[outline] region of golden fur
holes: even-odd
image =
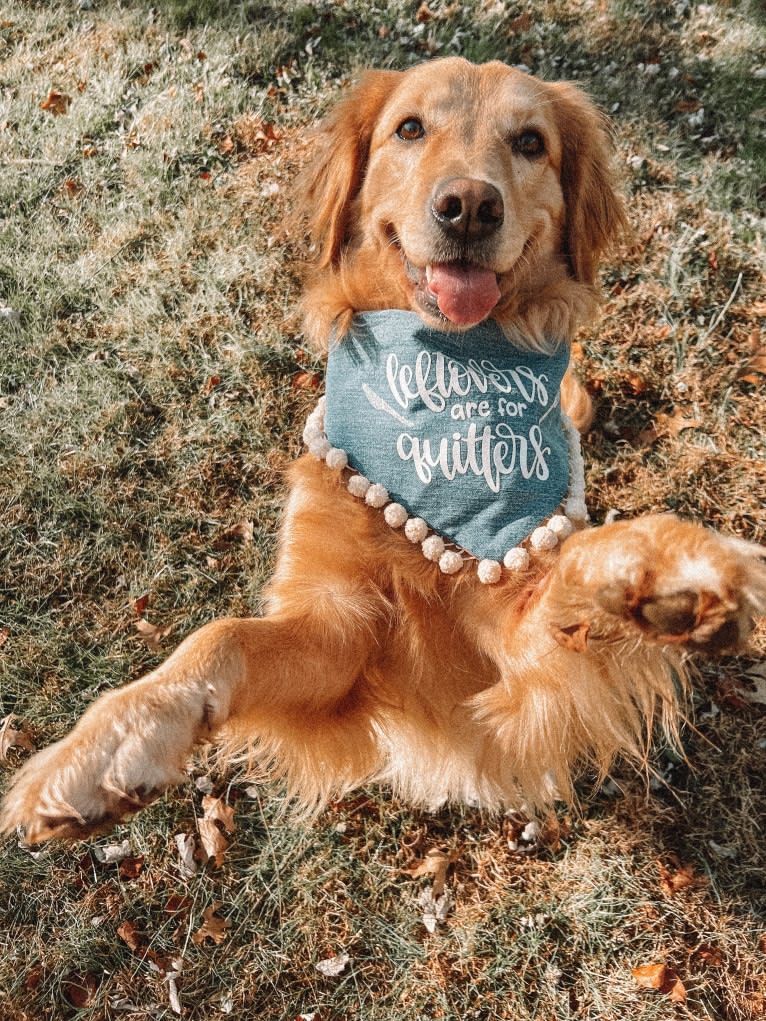
[[[642,758],[655,720],[672,730],[688,651],[712,652],[743,643],[766,600],[766,573],[755,548],[666,515],[578,531],[556,552],[535,555],[529,569],[488,587],[470,571],[446,577],[375,512],[347,494],[341,474],[306,456],[293,465],[278,558],[263,619],[215,621],[191,635],[162,666],[142,680],[100,697],[68,736],[28,761],[3,806],[2,826],[24,826],[28,840],[85,835],[136,809],[182,778],[194,745],[212,739],[250,752],[264,770],[285,779],[297,803],[308,811],[362,781],[383,781],[417,804],[466,799],[494,808],[572,797],[573,776],[587,763],[603,775],[618,754]],[[610,172],[608,139],[602,119],[582,93],[565,84],[545,84],[497,63],[476,66],[453,57],[400,72],[370,72],[318,129],[318,155],[300,187],[317,259],[303,298],[307,333],[320,348],[343,334],[355,312],[386,308],[415,309],[426,321],[448,329],[424,283],[426,267],[441,260],[467,261],[495,272],[501,294],[492,314],[516,345],[540,348],[564,340],[595,310],[598,259],[626,223]],[[454,180],[467,195],[493,196],[492,224],[469,238],[447,237],[432,211],[441,182]],[[563,390],[564,405],[582,427],[589,422],[590,406],[584,390],[568,375]]]

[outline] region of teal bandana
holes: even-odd
[[[329,442],[347,453],[350,467],[388,490],[390,498],[426,521],[431,529],[476,557],[501,560],[506,551],[518,545],[558,509],[567,492],[569,477],[568,446],[560,409],[559,388],[569,360],[568,346],[561,343],[551,355],[516,349],[494,321],[488,320],[462,333],[445,333],[427,327],[415,313],[400,311],[369,312],[355,318],[351,331],[332,349],[328,360],[325,429]]]

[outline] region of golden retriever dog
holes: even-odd
[[[766,604],[766,572],[758,549],[665,514],[591,527],[585,521],[577,430],[589,426],[590,400],[567,369],[570,339],[596,308],[598,261],[626,224],[611,168],[605,121],[586,97],[571,85],[544,83],[498,62],[478,66],[452,57],[397,71],[369,72],[317,129],[317,155],[300,188],[316,257],[304,296],[305,329],[312,342],[329,352],[327,405],[311,416],[304,435],[310,450],[292,466],[277,562],[263,618],[216,620],[193,633],[149,676],[99,697],[68,736],[29,759],[3,805],[2,828],[22,827],[28,841],[86,836],[135,811],[183,779],[195,746],[213,740],[229,752],[246,749],[258,771],[284,781],[299,810],[312,812],[357,784],[376,782],[423,807],[460,800],[498,810],[525,805],[531,810],[574,796],[573,782],[584,767],[603,777],[617,755],[644,761],[655,724],[674,730],[690,654],[741,648]],[[363,456],[354,453],[355,429],[372,425]],[[424,409],[444,435],[418,433]],[[380,476],[393,465],[393,483]]]

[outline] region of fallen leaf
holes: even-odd
[[[671,1001],[681,1003],[686,1001],[686,991],[684,986],[680,979],[671,972],[667,973],[672,984],[668,991],[663,988],[663,992],[667,991],[667,996]]]
[[[7,641],[10,636],[10,630],[8,627],[0,628],[0,647],[2,647]]]
[[[684,430],[692,428],[701,428],[703,424],[700,419],[686,415],[683,409],[677,408],[671,413],[658,413],[655,418],[655,427],[657,435],[668,435],[676,437]]]
[[[252,542],[254,534],[254,522],[245,520],[230,528],[224,531],[220,537],[221,541],[225,541],[235,539],[240,539],[246,544]]]
[[[424,0],[418,9],[415,15],[416,23],[423,24],[430,22],[434,17],[434,15]]]
[[[316,970],[326,977],[335,977],[341,974],[346,968],[352,959],[348,953],[342,953],[330,958],[322,960],[316,963]]]
[[[736,859],[738,856],[738,847],[731,845],[722,845],[711,839],[710,838],[707,842],[714,855],[719,858],[724,859]]]
[[[144,861],[144,856],[137,856],[133,857],[128,857],[119,862],[118,873],[121,878],[128,879],[136,879],[143,869]]]
[[[197,874],[198,868],[195,860],[196,842],[194,835],[190,833],[178,834],[174,837],[181,861],[181,874],[187,878]]]
[[[202,818],[197,820],[202,852],[206,861],[213,860],[217,866],[222,865],[225,853],[230,843],[223,834],[214,820]]]
[[[511,22],[509,28],[509,32],[516,34],[523,33],[529,30],[534,24],[531,14],[527,11],[525,11]]]
[[[638,985],[642,988],[648,988],[658,990],[662,987],[666,977],[667,967],[662,963],[657,964],[638,966],[632,970],[632,976]]]
[[[428,932],[434,934],[438,924],[445,922],[453,902],[449,889],[443,889],[440,894],[436,895],[436,883],[435,886],[422,890],[418,898],[418,903],[423,911],[422,918],[423,923]]]
[[[685,865],[678,868],[675,872],[660,862],[656,862],[660,873],[660,886],[662,890],[667,896],[671,896],[677,892],[690,887],[696,885],[697,879],[691,866]]]
[[[693,113],[701,109],[703,104],[698,100],[684,100],[676,102],[673,109],[677,112],[684,113]]]
[[[632,975],[637,984],[641,987],[658,991],[666,995],[672,1002],[684,1002],[686,998],[685,987],[675,972],[662,963],[640,966],[632,970]]]
[[[22,730],[15,729],[12,725],[17,718],[12,714],[8,714],[0,723],[0,762],[8,762],[8,752],[14,748],[18,748],[29,751],[35,751],[35,746],[30,736]],[[18,722],[23,726],[22,721]]]
[[[62,990],[69,1003],[77,1009],[82,1009],[92,1005],[99,985],[99,976],[93,973],[78,974],[70,973],[62,980]]]
[[[235,811],[233,806],[228,805],[222,797],[214,797],[206,794],[202,801],[202,806],[205,819],[216,821],[222,823],[227,832],[232,833],[236,831],[236,824],[234,818]]]
[[[724,961],[724,955],[720,949],[703,944],[694,953],[694,957],[708,966],[717,968],[722,966]]]
[[[458,859],[457,851],[443,848],[431,848],[423,858],[414,862],[404,871],[413,878],[417,878],[431,874],[434,878],[433,885],[433,897],[438,897],[443,893],[449,866]]]
[[[93,846],[93,854],[100,863],[105,864],[112,864],[121,862],[132,854],[132,847],[130,841],[126,839],[119,844],[97,845]]]
[[[634,396],[640,396],[647,390],[648,386],[647,382],[638,372],[623,372],[622,378],[630,392]]]
[[[39,965],[32,968],[27,974],[24,983],[25,989],[29,992],[34,992],[39,986],[45,974],[44,969]]]
[[[172,629],[172,625],[164,626],[154,625],[142,618],[135,622],[135,627],[139,635],[152,650],[158,650],[161,646],[162,642],[170,633]]]
[[[145,593],[136,599],[133,604],[136,615],[139,618],[143,618],[149,602],[149,594]]]
[[[737,375],[738,380],[750,383],[756,385],[762,384],[761,376],[766,376],[766,347],[760,346],[753,348],[753,353],[745,365]],[[754,331],[754,335],[760,342],[760,331]],[[753,344],[753,340],[751,338],[751,348]]]
[[[222,151],[226,153],[238,150],[247,155],[257,155],[271,150],[281,137],[273,123],[265,121],[253,114],[246,114],[236,120],[231,129],[231,134],[225,135],[222,142]]]
[[[315,390],[320,386],[322,379],[321,375],[315,372],[301,371],[293,375],[292,380],[292,386],[297,389],[306,389]]]
[[[230,928],[232,924],[230,920],[219,918],[215,913],[221,905],[220,902],[213,902],[203,913],[203,924],[197,932],[192,935],[192,942],[196,945],[200,945],[207,939],[211,939],[217,944],[221,944],[226,938],[226,930]]]
[[[129,920],[122,923],[117,930],[117,934],[126,944],[131,951],[136,952],[143,948],[143,941],[139,933],[138,927],[135,922]]]
[[[203,397],[208,397],[221,383],[221,376],[213,375],[208,378],[201,391]]]
[[[179,894],[171,894],[167,899],[164,910],[167,914],[176,915],[184,914],[193,908],[194,902],[192,898]]]
[[[61,93],[54,90],[51,90],[46,98],[40,105],[41,109],[57,116],[66,114],[71,103],[71,96],[65,93]]]
[[[766,664],[760,664],[746,671],[742,678],[748,685],[752,685],[752,687],[744,687],[736,686],[734,690],[745,702],[751,705],[766,705]]]
[[[743,696],[744,694],[743,689],[737,685],[737,679],[730,677],[719,678],[716,684],[716,700],[719,705],[724,705],[729,706],[737,710],[747,710],[749,707],[748,703]]]
[[[183,1010],[178,990],[176,979],[181,970],[183,958],[176,958],[171,962],[173,966],[167,975],[168,991],[169,1002],[172,1011],[179,1016],[183,1014]]]

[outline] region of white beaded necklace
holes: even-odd
[[[562,513],[554,515],[532,532],[524,543],[507,551],[502,561],[476,558],[470,552],[445,541],[443,537],[431,529],[423,518],[410,515],[405,507],[391,500],[385,487],[372,481],[350,468],[345,450],[332,446],[325,433],[325,400],[323,396],[307,419],[302,437],[309,451],[317,460],[324,461],[329,468],[345,474],[347,491],[373,509],[382,510],[385,521],[393,530],[402,528],[407,539],[414,544],[419,544],[424,557],[437,564],[442,573],[449,575],[458,573],[466,563],[476,563],[479,581],[486,584],[495,584],[501,579],[504,570],[520,573],[530,565],[530,551],[550,551],[587,521],[588,514],[585,502],[584,466],[579,432],[562,410],[561,416],[569,451],[569,483]]]

